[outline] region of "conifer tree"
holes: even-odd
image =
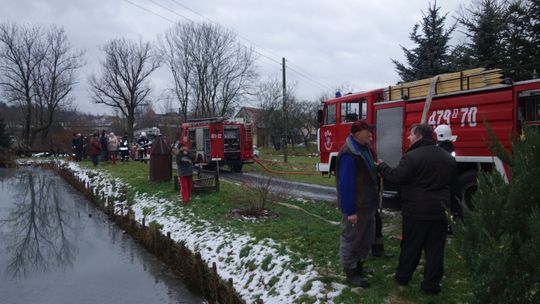
[[[463,33],[468,37],[469,41],[467,45],[472,62],[472,66],[490,68],[498,68],[504,65],[505,59],[505,46],[503,37],[506,27],[506,11],[505,2],[498,0],[480,0],[475,2],[468,7],[462,9],[457,19],[459,23],[463,28]]]
[[[509,4],[506,13],[506,20],[505,29],[503,33],[504,57],[503,67],[505,68],[506,75],[510,77],[514,80],[530,79],[533,73],[534,68],[533,64],[535,60],[540,60],[536,55],[537,51],[534,45],[533,38],[533,23],[534,18],[531,14],[531,2],[527,1],[516,1]]]
[[[466,210],[463,224],[460,228],[461,237],[455,238],[461,241],[465,260],[470,272],[475,296],[479,303],[540,303],[540,264],[537,256],[540,251],[540,164],[540,130],[524,127],[524,135],[514,140],[511,154],[505,151],[492,134],[494,153],[510,167],[510,180],[507,184],[497,171],[479,176],[478,190],[473,196],[472,202],[474,206],[474,212]]]
[[[452,33],[455,29],[455,24],[445,30],[445,23],[448,13],[441,16],[440,9],[435,1],[434,6],[429,5],[427,13],[423,13],[422,19],[419,23],[415,24],[409,38],[416,44],[416,48],[408,49],[402,46],[401,47],[405,55],[406,62],[405,64],[393,59],[392,60],[400,77],[404,81],[409,81],[433,76],[443,73],[448,72],[450,68],[449,61],[449,47],[448,43]]]

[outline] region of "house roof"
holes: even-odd
[[[240,117],[240,115],[244,115],[241,113],[244,112],[249,116],[250,121],[255,123],[256,124],[257,124],[259,116],[262,112],[262,109],[253,107],[249,107],[246,106],[242,107],[241,107],[237,114],[236,113],[235,117]]]

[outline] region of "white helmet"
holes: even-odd
[[[453,135],[450,126],[443,124],[438,126],[434,130],[437,136],[437,140],[440,141],[448,141],[455,142],[457,138],[457,136]]]
[[[141,135],[143,137],[145,137],[146,136],[146,132],[142,132]]]

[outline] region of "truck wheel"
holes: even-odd
[[[242,171],[243,163],[235,163],[233,166],[233,170],[236,172],[240,172]]]
[[[469,209],[471,210],[475,209],[472,203],[472,195],[476,192],[477,188],[477,171],[473,170],[469,170],[462,173],[459,177],[459,192],[462,200]]]

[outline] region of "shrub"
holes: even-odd
[[[497,171],[480,175],[478,182],[478,190],[473,196],[474,211],[465,210],[464,223],[461,228],[462,238],[461,243],[465,260],[471,274],[474,293],[479,303],[540,303],[540,263],[537,255],[540,250],[540,129],[524,128],[524,136],[513,141],[512,154],[507,153],[493,135],[493,152],[510,167],[510,182],[506,183]]]

